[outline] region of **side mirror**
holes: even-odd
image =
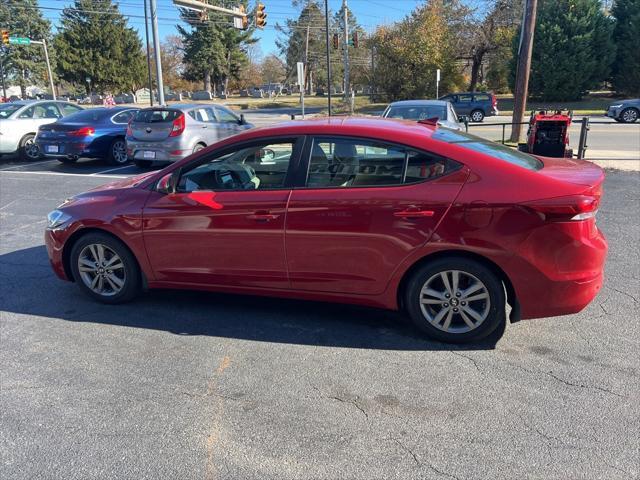
[[[247,123],[245,119],[244,114],[240,114],[239,125],[245,125]]]
[[[176,193],[177,183],[180,175],[180,171],[179,169],[167,174],[160,178],[156,185],[156,191],[167,195]]]

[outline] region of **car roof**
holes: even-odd
[[[446,106],[449,102],[446,100],[417,100],[405,100],[393,102],[388,106],[414,106],[412,105],[419,106],[423,105],[425,106],[429,105],[438,106]]]
[[[178,103],[174,104],[161,106],[157,106],[147,107],[142,110],[166,109],[174,109],[183,111],[186,110],[199,107],[207,107],[212,106],[227,108],[226,106],[217,104],[192,103]]]

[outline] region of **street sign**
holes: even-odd
[[[441,78],[441,70],[439,69],[437,69],[436,81],[439,82],[440,82]]]
[[[9,37],[9,43],[12,44],[17,44],[28,45],[32,42],[30,38],[22,37]]]
[[[297,81],[298,85],[302,88],[304,88],[304,63],[302,62],[297,62]]]

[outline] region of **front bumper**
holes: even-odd
[[[55,274],[62,280],[72,281],[72,279],[68,277],[66,270],[65,272],[63,254],[64,242],[68,236],[68,232],[63,229],[46,229],[44,236],[45,244],[50,263]]]
[[[609,108],[605,113],[606,116],[610,118],[614,118],[614,119],[619,117],[621,110],[621,108]]]

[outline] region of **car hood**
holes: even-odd
[[[139,185],[145,180],[153,175],[157,174],[157,171],[153,171],[142,174],[107,183],[94,188],[88,191],[87,193],[92,192],[105,191],[117,189],[123,189],[135,187]]]

